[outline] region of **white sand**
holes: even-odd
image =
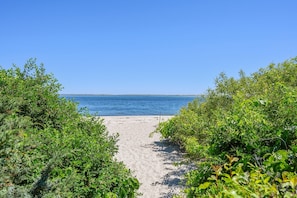
[[[142,195],[140,197],[150,198],[167,197],[171,197],[175,194],[179,193],[182,187],[181,183],[182,181],[182,176],[186,170],[186,166],[175,166],[174,163],[182,161],[182,157],[176,149],[165,141],[160,140],[160,135],[155,133],[153,137],[149,137],[149,134],[155,130],[159,122],[170,119],[170,116],[103,116],[104,123],[111,134],[118,133],[120,134],[118,145],[119,145],[119,153],[115,156],[119,161],[123,161],[126,166],[132,171],[133,175],[137,177],[141,184],[139,191]]]

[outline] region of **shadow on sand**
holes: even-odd
[[[184,153],[180,150],[178,146],[174,145],[167,140],[162,140],[158,141],[155,141],[153,145],[152,144],[153,150],[153,151],[158,153],[158,155],[162,158],[165,165],[168,165],[168,169],[169,171],[166,175],[162,177],[162,181],[160,182],[153,183],[152,185],[163,185],[167,186],[170,190],[167,194],[162,194],[162,198],[172,198],[174,194],[175,195],[179,193],[184,187],[186,182],[184,178],[184,176],[186,173],[194,168],[194,166],[185,162]]]

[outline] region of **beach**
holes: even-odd
[[[170,119],[173,116],[103,116],[104,122],[110,134],[114,134],[119,133],[119,142],[118,140],[119,151],[115,158],[119,161],[122,161],[132,173],[139,181],[141,184],[139,191],[140,195],[139,197],[146,198],[165,198],[174,197],[172,196],[181,192],[183,179],[182,176],[188,168],[184,165],[175,165],[183,160],[182,155],[177,148],[170,144],[165,140],[161,139],[160,134],[155,134],[150,138],[150,133],[154,131],[160,122]]]

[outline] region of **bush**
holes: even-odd
[[[203,102],[195,101],[189,104],[187,108],[182,109],[179,114],[166,122],[160,124],[158,129],[162,135],[181,146],[198,164],[197,170],[187,173],[188,187],[186,191],[189,197],[218,196],[224,197],[245,196],[249,193],[258,197],[296,196],[297,189],[294,182],[297,177],[297,145],[297,69],[297,57],[277,65],[272,64],[248,77],[241,70],[239,79],[229,78],[223,73],[216,79],[216,87],[203,96]],[[240,182],[235,178],[247,176],[246,181]],[[231,163],[229,159],[238,159]],[[271,158],[266,156],[280,156]],[[291,183],[287,184],[290,179]]]
[[[114,160],[114,155],[117,151],[117,136],[109,136],[106,127],[102,124],[102,120],[91,116],[86,113],[82,114],[77,111],[77,104],[60,97],[58,92],[62,87],[53,76],[45,73],[44,65],[36,66],[36,59],[30,59],[25,65],[23,70],[15,66],[7,70],[0,68],[0,185],[0,197],[111,197],[115,196],[124,197],[135,197],[139,184],[138,180],[132,177],[130,173],[123,164]]]

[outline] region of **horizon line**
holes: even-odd
[[[91,94],[85,93],[59,93],[59,95],[81,95],[98,96],[200,96],[204,94],[127,94],[129,93],[125,94],[97,94],[89,93]]]

